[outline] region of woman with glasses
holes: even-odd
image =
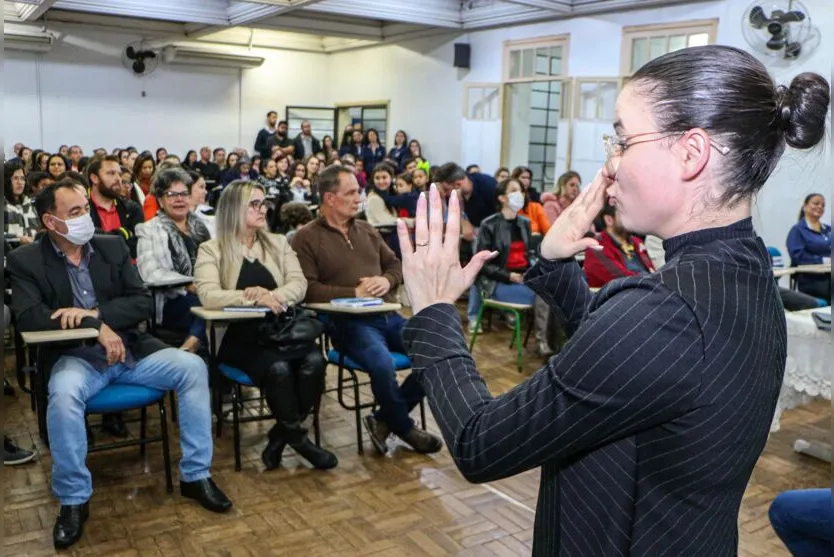
[[[136,226],[137,244],[137,265],[140,275],[145,282],[158,282],[176,279],[188,280],[194,276],[194,270],[199,246],[210,238],[210,234],[204,222],[191,211],[192,179],[184,169],[170,168],[158,171],[153,184],[153,193],[161,209],[151,220]],[[156,322],[164,328],[188,334],[180,347],[194,353],[207,344],[205,322],[191,313],[191,308],[201,305],[194,284],[183,287],[172,288],[155,294]]]
[[[200,299],[206,309],[219,310],[231,306],[266,306],[276,317],[302,301],[306,295],[307,283],[297,257],[284,236],[269,233],[266,222],[267,209],[264,188],[256,182],[240,180],[227,185],[220,198],[216,214],[217,237],[200,247],[195,278]],[[312,443],[302,423],[313,410],[323,391],[326,364],[320,346],[314,343],[302,352],[295,350],[289,353],[282,351],[280,346],[265,345],[259,334],[262,319],[230,324],[222,341],[218,354],[218,361],[242,370],[260,388],[277,423],[269,432],[267,445],[262,454],[262,461],[268,471],[280,466],[283,452],[288,445],[320,471],[330,469],[338,464],[336,456]]]
[[[604,140],[609,158],[594,180],[559,217],[541,243],[539,261],[525,273],[523,282],[567,318],[568,344],[529,379],[501,396],[492,397],[469,354],[455,302],[494,253],[480,252],[462,269],[458,257],[460,200],[452,193],[444,243],[439,194],[432,187],[429,225],[425,198],[418,205],[414,250],[403,222],[399,226],[405,281],[414,314],[402,336],[451,453],[466,479],[485,483],[542,467],[532,555],[730,556],[738,554],[738,511],[747,483],[768,436],[785,369],[787,336],[784,312],[766,247],[751,225],[752,199],[771,175],[786,147],[809,149],[824,139],[831,90],[823,76],[801,73],[787,86],[775,86],[764,65],[746,52],[723,45],[687,48],[656,58],[637,71],[617,97],[615,135]],[[626,229],[663,238],[667,262],[659,272],[614,280],[597,293],[591,293],[574,256],[585,249],[600,249],[597,241],[584,235],[609,198]]]

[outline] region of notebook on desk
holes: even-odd
[[[358,297],[360,298],[340,298],[331,300],[331,304],[337,307],[355,308],[358,307],[369,307],[381,305],[385,302],[380,298]]]
[[[228,312],[244,312],[259,313],[263,313],[271,311],[270,308],[261,306],[228,306],[223,308],[223,311]]]
[[[812,312],[812,317],[818,329],[826,331],[831,331],[831,325],[832,315],[830,307],[828,310],[816,311]]]

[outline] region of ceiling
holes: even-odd
[[[399,42],[429,36],[586,15],[689,3],[697,0],[250,0],[4,0],[5,23],[30,24],[40,27],[89,26],[139,34],[149,39],[177,41],[195,41],[243,46],[333,52]]]

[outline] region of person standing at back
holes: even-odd
[[[254,152],[259,154],[265,160],[269,158],[271,154],[268,144],[270,139],[274,137],[277,131],[276,125],[278,116],[277,117],[277,112],[271,110],[266,115],[267,126],[258,132],[254,146]]]
[[[301,133],[294,139],[294,150],[293,155],[296,160],[302,160],[309,156],[312,156],[321,151],[321,145],[319,140],[312,135],[312,130],[310,122],[306,120],[301,123]]]

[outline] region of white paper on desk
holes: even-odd
[[[830,265],[831,263],[831,257],[823,257],[823,264],[826,265]]]

